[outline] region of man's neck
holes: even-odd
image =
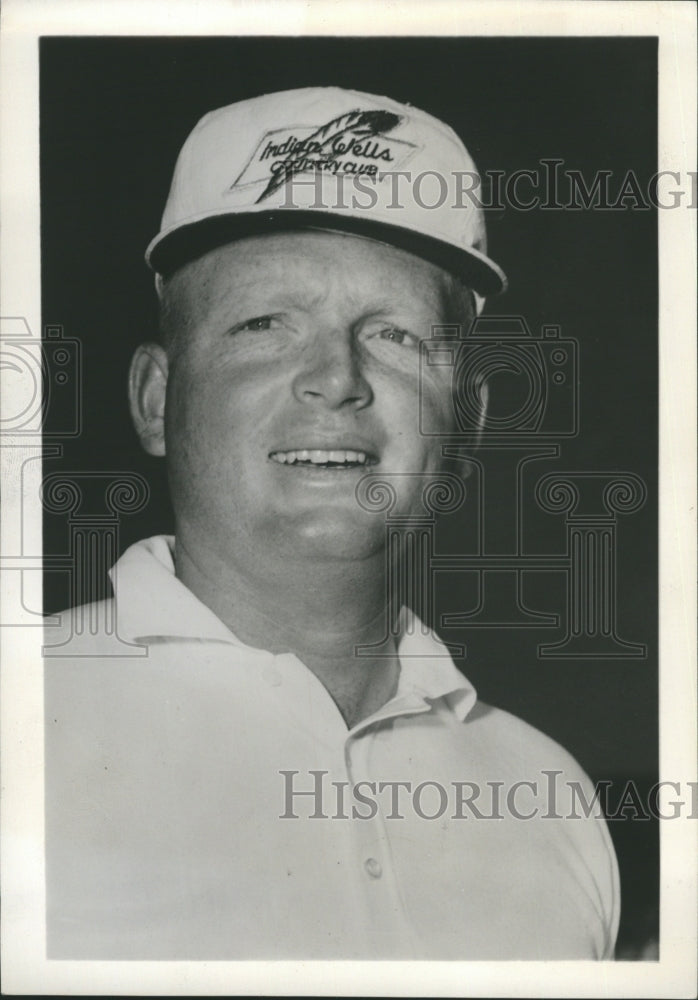
[[[218,553],[203,551],[178,537],[175,552],[176,576],[246,644],[276,654],[292,652],[320,679],[350,728],[382,707],[396,691],[400,667],[394,642],[386,639],[388,622],[400,609],[388,607],[384,553],[358,562],[273,560],[265,562],[263,574],[244,570],[221,559]],[[356,646],[376,646],[376,655],[356,655]]]

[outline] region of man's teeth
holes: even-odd
[[[336,464],[340,465],[364,465],[368,463],[366,452],[340,449],[326,450],[309,450],[305,449],[282,452],[272,452],[271,459],[282,464],[310,463],[316,465]]]

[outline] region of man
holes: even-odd
[[[160,232],[147,249],[161,304],[161,341],[139,347],[130,372],[131,411],[144,448],[167,460],[175,519],[175,538],[152,538],[129,549],[112,570],[117,634],[148,654],[107,655],[96,634],[92,656],[69,656],[70,614],[54,644],[67,643],[65,656],[46,660],[48,954],[54,958],[153,959],[560,959],[612,957],[619,911],[617,866],[604,821],[579,805],[593,796],[589,781],[565,750],[518,719],[482,704],[439,642],[388,583],[399,578],[404,553],[388,545],[384,515],[364,499],[375,489],[390,493],[390,518],[406,533],[423,511],[426,486],[465,471],[445,468],[440,438],[420,432],[420,416],[444,436],[455,430],[450,368],[420,365],[421,345],[437,325],[458,323],[466,332],[486,295],[502,290],[505,276],[486,255],[482,214],[462,193],[475,168],[456,134],[428,114],[382,97],[321,87],[267,95],[212,112],[197,125],[180,154]]]

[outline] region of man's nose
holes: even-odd
[[[293,385],[294,394],[300,402],[321,404],[331,409],[338,409],[346,405],[359,409],[369,404],[372,398],[372,392],[364,373],[359,349],[349,331],[327,330],[306,347],[300,368],[294,378]]]

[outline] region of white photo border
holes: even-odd
[[[1,628],[2,653],[2,957],[4,993],[22,994],[318,995],[652,997],[695,996],[697,937],[698,823],[683,818],[661,826],[660,961],[654,962],[581,963],[491,962],[138,962],[48,961],[45,957],[43,806],[43,694],[40,629]],[[33,335],[40,336],[39,95],[39,37],[55,35],[323,35],[614,36],[651,35],[659,38],[659,170],[696,171],[696,6],[688,2],[584,2],[580,0],[444,0],[379,3],[287,0],[101,0],[5,0],[2,11],[0,134],[2,138],[1,316],[24,316]],[[695,440],[696,214],[695,210],[659,211],[660,320],[660,779],[696,782],[695,539]],[[31,453],[28,446],[2,448],[3,527],[1,551],[10,569],[16,545],[8,530],[21,503],[18,469]],[[41,607],[41,575],[5,572],[1,600],[9,603],[21,576],[29,604]],[[41,516],[37,504],[36,517],[24,525],[26,544],[41,552]],[[33,481],[37,496],[41,464],[36,461]]]

